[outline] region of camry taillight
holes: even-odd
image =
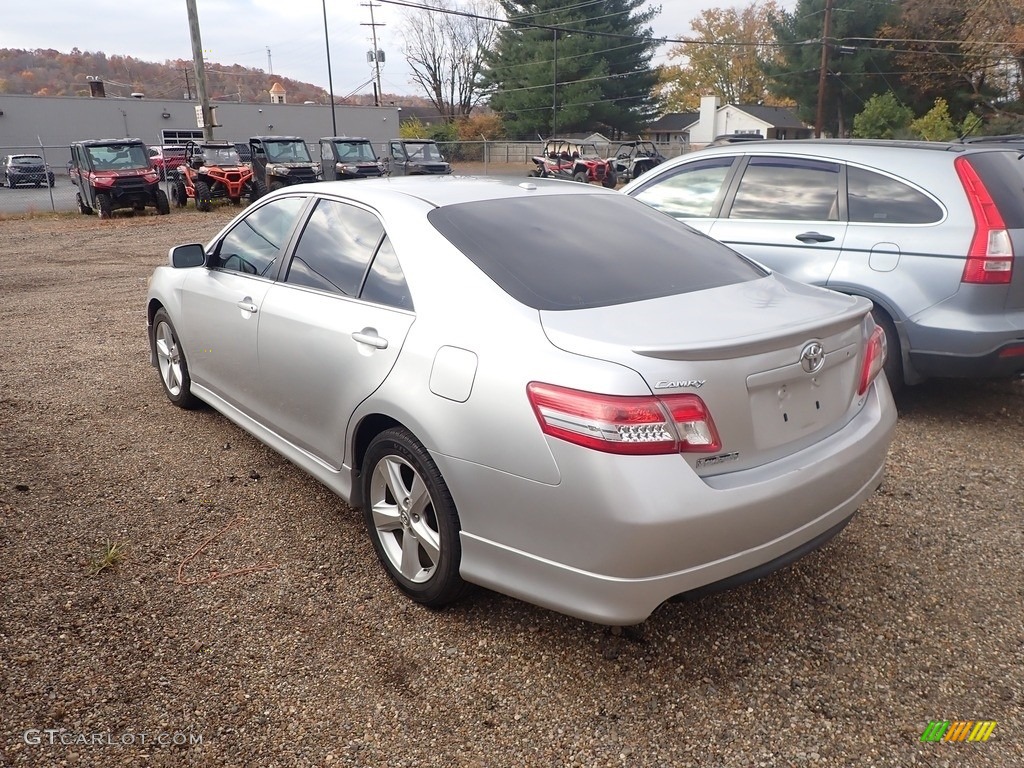
[[[1005,284],[1011,282],[1014,256],[1010,236],[1003,219],[994,201],[977,172],[966,157],[959,157],[953,162],[968,199],[975,223],[975,231],[968,253],[962,279],[964,283]]]
[[[876,326],[867,344],[858,388],[857,392],[858,396],[863,395],[883,368],[887,357],[887,341],[884,331],[880,326]]]
[[[609,453],[638,455],[665,454],[684,452],[714,452],[720,450],[721,442],[709,412],[701,399],[692,393],[661,396],[621,396],[600,394],[536,382],[531,382],[527,388],[528,397],[544,433],[578,445]]]

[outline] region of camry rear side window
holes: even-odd
[[[741,181],[728,217],[734,219],[786,220],[807,221],[838,221],[839,164],[799,158],[771,157],[751,157]]]
[[[627,303],[723,286],[761,278],[765,272],[730,249],[683,224],[625,195],[576,194],[554,195],[464,203],[435,209],[427,217],[433,226],[506,292],[525,305],[542,310],[578,309]]]

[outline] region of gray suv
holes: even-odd
[[[757,141],[705,149],[668,161],[621,190],[692,226],[777,271],[811,284],[872,299],[876,322],[887,332],[889,357],[885,370],[893,389],[932,377],[1003,377],[1024,375],[1024,161],[1019,150],[997,145],[853,140]]]

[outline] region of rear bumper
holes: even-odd
[[[912,363],[916,371],[925,377],[976,378],[1010,378],[1024,375],[1024,333],[1020,337],[1007,341],[991,352],[979,355],[964,355],[911,351],[910,355]]]
[[[864,407],[844,429],[813,447],[773,464],[701,480],[675,457],[594,457],[584,466],[573,466],[572,446],[551,444],[562,476],[558,486],[545,485],[442,456],[434,456],[451,489],[461,489],[456,502],[462,522],[462,575],[466,580],[588,621],[616,625],[640,623],[663,602],[702,588],[725,588],[766,574],[817,548],[836,535],[883,480],[885,458],[895,425],[895,409],[888,387],[881,378],[872,388]]]

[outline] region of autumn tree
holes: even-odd
[[[450,121],[461,116],[467,116],[480,103],[483,92],[478,80],[483,67],[483,56],[493,43],[496,33],[496,23],[485,17],[494,18],[498,12],[497,4],[491,0],[466,0],[459,8],[450,0],[424,0],[425,9],[407,11],[402,32],[404,53],[411,69],[413,80],[438,112]]]
[[[956,138],[958,134],[950,115],[947,102],[941,97],[936,100],[932,109],[919,118],[910,123],[910,130],[923,139],[929,141],[948,141]]]
[[[899,16],[881,29],[880,35],[888,40],[909,101],[919,111],[925,111],[939,97],[947,101],[952,118],[960,120],[971,110],[980,108],[990,113],[999,111],[1005,103],[1021,104],[1024,98],[1021,91],[1024,74],[1024,2],[1020,0],[983,0],[969,4],[953,0],[903,0]]]
[[[650,61],[657,46],[648,24],[660,10],[648,6],[646,0],[592,0],[567,4],[564,0],[499,0],[507,19],[515,20],[499,30],[497,42],[488,56],[484,80],[491,90],[490,107],[502,115],[508,135],[520,137],[592,130],[604,130],[611,139],[637,133],[656,116],[655,86],[658,76]]]
[[[668,111],[690,111],[698,109],[701,95],[718,95],[724,103],[749,104],[770,101],[780,105],[779,100],[770,97],[764,64],[776,60],[775,35],[770,19],[781,10],[774,0],[738,8],[708,8],[691,22],[695,38],[690,42],[681,43],[668,50],[668,60],[680,62],[663,67],[660,77],[659,92]]]

